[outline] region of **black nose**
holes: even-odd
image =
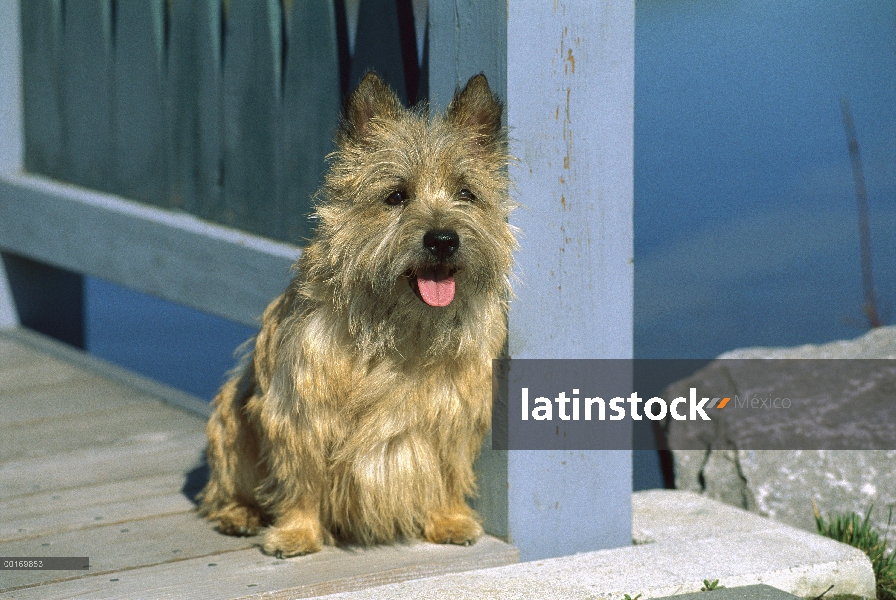
[[[430,230],[424,236],[423,241],[424,247],[428,249],[440,262],[445,260],[453,254],[459,246],[460,240],[456,232],[452,230]]]

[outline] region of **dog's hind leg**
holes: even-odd
[[[207,426],[208,441],[207,453],[210,475],[209,482],[199,496],[199,513],[215,523],[218,530],[228,535],[247,536],[255,535],[265,523],[266,519],[255,498],[255,491],[261,480],[257,436],[244,411],[245,402],[251,397],[254,385],[251,363],[241,374],[235,376],[224,385],[214,401],[215,408]]]

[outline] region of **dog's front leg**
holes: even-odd
[[[284,404],[271,401],[271,396],[259,403],[264,407],[259,411],[265,437],[262,454],[267,465],[267,477],[258,490],[259,501],[273,518],[273,524],[266,532],[262,548],[265,553],[282,558],[316,552],[326,543],[332,543],[332,536],[321,523],[321,511],[324,488],[325,463],[324,444],[320,441],[319,428],[314,426],[317,419],[306,413],[301,417],[289,411],[279,411],[273,408]],[[250,411],[258,407],[250,406]]]
[[[445,494],[443,503],[428,512],[424,529],[423,536],[427,541],[443,544],[471,545],[484,534],[479,515],[468,506],[464,496],[470,495],[475,488],[475,479],[470,462],[469,453],[447,452],[452,459],[449,464],[443,464],[442,470]]]
[[[309,455],[308,449],[289,448],[281,445],[271,453],[271,474],[263,486],[262,499],[274,518],[273,524],[266,532],[262,548],[265,553],[282,558],[320,551],[324,543],[332,543],[332,538],[321,522],[322,479],[317,458]]]
[[[309,495],[301,497],[299,502],[291,505],[278,507],[276,520],[273,527],[269,528],[264,538],[263,551],[279,558],[283,558],[317,552],[321,549],[325,541],[329,541],[329,533],[323,528],[320,518],[320,499]]]
[[[443,499],[439,506],[428,512],[423,537],[430,542],[468,545],[473,543],[484,534],[480,516],[468,506],[466,499],[476,494],[476,478],[473,468],[474,461],[479,452],[482,438],[488,425],[490,414],[488,410],[491,395],[481,391],[490,389],[483,375],[480,381],[473,380],[469,389],[462,390],[461,397],[479,401],[468,403],[464,411],[465,419],[443,421],[438,430],[441,437],[438,444],[439,449],[440,467],[444,489]]]

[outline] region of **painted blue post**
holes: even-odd
[[[21,119],[21,54],[19,2],[6,2],[0,20],[0,173],[19,170],[23,163],[23,131]],[[17,326],[19,322],[10,286],[3,263],[0,256],[0,328]]]
[[[445,106],[455,86],[483,70],[497,93],[506,100],[511,152],[519,161],[511,166],[515,197],[523,206],[511,219],[523,231],[516,264],[520,279],[509,317],[509,352],[512,358],[632,358],[633,236],[634,0],[560,0],[550,3],[513,1],[498,4],[448,0],[430,5],[430,92],[432,104]],[[631,544],[631,451],[492,451],[488,439],[479,463],[481,496],[475,504],[485,518],[487,531],[506,538],[520,549],[522,561]]]
[[[84,344],[83,307],[83,279],[79,275],[8,252],[17,249],[0,247],[0,327],[26,326],[81,348]],[[20,2],[4,2],[0,7],[0,80],[0,175],[19,173],[24,168],[22,73],[24,64],[22,46]],[[27,9],[34,10],[36,15],[47,15],[40,9],[51,7],[51,3],[44,6],[28,5]],[[32,67],[52,69],[49,65],[32,65]],[[53,26],[62,26],[58,21],[51,21]]]

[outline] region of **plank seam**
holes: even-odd
[[[0,329],[0,336],[22,343],[98,375],[103,376],[157,399],[164,403],[192,414],[206,418],[212,413],[210,404],[199,398],[138,374],[38,333],[24,328],[13,328],[9,329]]]
[[[250,549],[249,547],[221,550],[216,552],[198,555],[175,558],[168,560],[110,570],[94,572],[79,576],[68,577],[54,580],[0,589],[0,592],[5,593],[21,590],[45,586],[50,586],[71,581],[126,572],[151,567],[197,559],[201,559],[236,552],[244,551]]]
[[[44,538],[49,536],[77,531],[83,531],[111,526],[118,526],[124,524],[144,521],[159,517],[165,517],[184,514],[188,514],[194,512],[195,508],[192,509],[162,512],[140,517],[135,517],[111,521],[103,521],[84,525],[68,526],[63,526],[59,528],[50,530],[37,530],[32,534],[8,537],[0,537],[0,543],[16,542],[26,540]],[[165,496],[157,496],[161,498]]]

